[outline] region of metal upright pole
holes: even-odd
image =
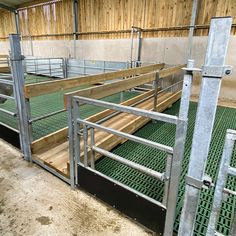
[[[141,56],[142,42],[142,30],[140,29],[138,29],[138,48],[137,55],[137,59],[138,63],[137,61],[138,64],[135,66],[139,66],[139,64],[141,61]]]
[[[19,34],[20,34],[20,30],[19,21],[19,14],[17,10],[16,9],[14,13],[15,15],[15,19],[16,33]]]
[[[72,8],[73,10],[73,35],[74,51],[74,58],[76,58],[76,41],[77,37],[78,25],[78,0],[73,0],[73,4],[72,2],[73,6]]]
[[[180,223],[180,226],[178,235],[183,236],[188,236],[193,235],[195,221],[198,203],[199,202],[200,192],[203,184],[209,185],[210,183],[204,177],[204,171],[209,149],[213,127],[221,83],[221,78],[226,74],[230,74],[230,69],[224,66],[225,59],[228,45],[232,21],[232,17],[226,17],[222,18],[212,18],[208,41],[208,45],[206,54],[205,63],[202,69],[202,75],[203,75],[197,112],[194,132],[188,172],[186,179],[186,186],[184,202]]]
[[[132,67],[133,53],[133,45],[134,33],[134,29],[132,25],[131,34],[131,44],[130,59],[130,66],[132,69],[133,65]]]
[[[173,157],[172,156],[171,164],[170,179],[168,185],[169,190],[165,189],[165,193],[168,192],[167,196],[165,197],[167,202],[167,209],[165,225],[164,236],[173,236],[173,230],[175,218],[176,206],[178,195],[178,191],[181,172],[182,166],[182,162],[184,154],[184,149],[187,131],[188,117],[189,105],[191,93],[192,81],[193,76],[192,73],[194,69],[194,60],[188,60],[187,68],[183,68],[186,70],[186,74],[184,75],[184,79],[182,89],[182,94],[181,98],[179,114],[179,118],[176,129],[175,141]]]
[[[198,10],[198,6],[199,0],[193,0],[192,10],[190,26],[188,38],[188,52],[187,57],[188,59],[192,59],[192,44],[194,31],[196,19],[197,14]]]
[[[17,109],[17,115],[19,122],[19,126],[21,145],[21,149],[24,155],[25,160],[30,161],[32,160],[31,156],[30,143],[29,122],[27,107],[24,95],[24,77],[23,60],[24,58],[21,53],[20,39],[19,35],[15,34],[10,34],[9,39],[10,39],[11,57],[11,63],[12,73],[14,84],[14,93],[16,101]]]

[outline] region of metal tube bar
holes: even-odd
[[[94,128],[91,127],[90,130],[90,138],[91,146],[95,146],[95,139]],[[93,150],[91,150],[91,168],[94,169],[95,169],[95,151]]]
[[[188,49],[187,58],[190,59],[192,58],[192,44],[194,31],[195,25],[198,9],[198,0],[193,0],[192,10],[190,26],[189,30],[188,41]]]
[[[30,145],[30,137],[28,123],[27,109],[24,94],[24,76],[23,61],[23,57],[21,54],[20,38],[19,35],[15,34],[10,34],[10,38],[11,58],[11,63],[12,73],[14,84],[13,88],[14,90],[14,94],[17,106],[17,112],[19,124],[20,135],[21,149],[23,153],[25,160],[30,161],[32,160]]]
[[[169,187],[170,181],[170,175],[172,163],[173,158],[173,154],[167,154],[166,162],[166,166],[165,171],[166,179],[164,189],[163,200],[162,202],[166,207],[168,200]]]
[[[176,128],[175,141],[172,163],[171,171],[170,175],[169,188],[167,204],[167,209],[166,220],[165,225],[164,236],[173,236],[173,230],[175,219],[176,206],[178,195],[179,184],[180,180],[181,170],[184,153],[184,149],[187,132],[188,116],[189,106],[191,93],[192,81],[193,76],[192,75],[192,71],[188,71],[184,76],[183,84],[182,89],[182,93],[179,112],[179,121]],[[186,68],[193,68],[194,62],[193,60],[189,60]]]
[[[79,102],[89,104],[107,108],[112,110],[116,110],[127,113],[133,114],[137,116],[141,116],[169,123],[176,124],[177,124],[178,118],[177,116],[170,115],[158,112],[155,112],[142,109],[134,107],[129,107],[119,104],[115,104],[108,102],[98,100],[94,99],[87,98],[78,96],[76,96],[73,98],[79,100]]]
[[[236,177],[236,168],[230,166],[228,170],[228,174],[229,174]]]
[[[49,117],[63,112],[67,110],[64,109],[62,109],[57,111],[44,115],[43,115],[39,117],[33,118],[29,120],[29,123],[31,123],[44,119]]]
[[[153,107],[153,111],[157,111],[157,97],[158,93],[157,95],[159,82],[160,77],[159,76],[159,72],[156,72],[155,79],[153,82],[154,84],[154,94]]]
[[[172,85],[160,90],[157,94],[157,95],[166,91],[167,90],[168,90],[173,87],[184,82],[183,81],[182,79],[181,81],[179,81],[173,84]]]
[[[218,215],[220,211],[223,195],[224,188],[227,180],[228,169],[230,165],[231,158],[233,151],[234,145],[234,141],[232,138],[231,130],[227,130],[226,138],[222,156],[220,165],[219,170],[217,181],[215,188],[214,196],[213,200],[213,204],[207,230],[207,236],[210,236],[215,234],[215,229]]]
[[[80,119],[80,106],[79,102],[78,102],[74,99],[72,99],[73,105],[73,119],[74,131],[73,135],[74,143],[73,148],[74,146],[74,171],[75,183],[77,186],[78,182],[78,163],[80,163],[81,148],[80,146],[81,140],[81,136],[79,132],[80,124],[78,125],[76,125],[76,120],[77,118]]]
[[[0,94],[0,97],[5,99],[14,100],[16,99],[14,97],[3,94]]]
[[[231,190],[226,188],[225,189],[224,187],[223,192],[229,194],[236,196],[236,191]]]
[[[90,148],[97,152],[105,156],[110,158],[123,164],[139,171],[143,173],[153,177],[161,181],[164,181],[165,177],[165,173],[161,173],[153,170],[149,168],[143,166],[128,160],[124,158],[100,148],[95,146],[94,146]]]
[[[133,39],[134,35],[134,29],[132,26],[131,33],[131,45],[130,58],[130,62],[131,64],[130,68],[134,67],[132,66],[133,54],[133,41],[134,37]]]
[[[236,207],[234,210],[234,216],[231,223],[232,226],[231,227],[230,234],[231,236],[236,235]]]
[[[208,40],[208,44],[205,61],[205,68],[209,67],[209,71],[208,75],[202,78],[201,89],[197,111],[192,146],[187,177],[202,181],[204,174],[205,164],[207,160],[213,127],[221,83],[221,77],[216,77],[212,72],[211,65],[219,68],[223,68],[227,50],[232,22],[232,17],[226,17],[224,18],[213,18],[211,21],[211,25]],[[188,236],[193,235],[194,228],[199,199],[201,190],[195,187],[190,184],[186,183],[184,202],[180,223],[179,231],[179,235],[184,236]]]
[[[0,112],[2,112],[12,116],[15,117],[17,114],[13,112],[6,110],[2,108],[0,108]]]
[[[126,133],[116,130],[93,123],[85,120],[77,119],[77,122],[87,125],[87,126],[102,130],[109,133],[114,134],[123,138],[131,140],[150,147],[155,148],[162,151],[173,154],[173,148],[165,145],[148,140],[143,138]]]
[[[0,79],[0,83],[4,84],[13,85],[13,81],[11,80]],[[5,77],[3,78],[7,78],[11,79],[13,77]],[[2,79],[2,76],[1,77]]]
[[[98,175],[110,181],[119,186],[120,186],[125,189],[128,190],[133,193],[147,200],[148,201],[153,203],[163,208],[163,209],[167,209],[166,208],[162,203],[155,200],[154,199],[147,196],[137,191],[132,188],[128,187],[128,186],[105,175],[100,172],[93,169],[89,167],[86,168],[88,169],[97,175]],[[84,166],[82,165],[84,164],[80,163],[81,166]]]
[[[83,126],[83,133],[84,149],[84,166],[87,167],[88,165],[88,130],[86,125],[84,123]]]

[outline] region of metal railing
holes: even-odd
[[[229,175],[236,177],[236,168],[231,166],[230,167],[231,158],[236,140],[236,130],[232,130],[228,129],[226,134],[225,143],[221,160],[220,165],[217,181],[215,185],[215,189],[212,209],[208,225],[207,232],[207,236],[218,235],[218,231],[217,233],[216,228],[217,219],[219,216],[222,202],[225,194],[229,195],[230,194],[236,196],[236,192],[232,190],[225,188],[228,174]],[[234,219],[232,219],[231,228],[231,234],[229,235],[236,235],[236,211],[234,210],[235,212]]]
[[[108,72],[117,71],[129,68],[129,66],[127,62],[104,61],[94,60],[86,60],[70,59],[70,58],[66,60],[66,65],[67,77],[80,76],[91,75],[104,73]]]
[[[52,77],[62,78],[66,78],[65,69],[65,59],[63,58],[26,58],[24,61],[25,65],[25,69],[26,73],[28,73],[38,75],[42,75]]]
[[[70,106],[68,111],[69,115],[69,132],[70,154],[70,170],[71,186],[78,184],[78,166],[81,166],[98,175],[117,183],[117,181],[113,180],[96,170],[95,163],[95,159],[96,153],[107,157],[155,178],[165,183],[163,201],[161,202],[152,199],[147,196],[136,191],[131,188],[120,183],[119,184],[134,193],[156,204],[157,205],[167,209],[165,229],[165,236],[172,235],[175,216],[175,210],[178,192],[179,179],[181,171],[181,163],[183,158],[184,146],[186,136],[187,118],[191,91],[192,77],[191,71],[187,70],[187,73],[184,77],[184,81],[179,81],[171,86],[167,87],[162,91],[157,90],[159,82],[159,75],[158,71],[154,83],[154,94],[142,100],[144,101],[153,97],[153,111],[149,111],[131,106],[124,106],[120,104],[116,104],[99,100],[76,96],[71,98]],[[122,112],[135,115],[176,125],[176,130],[175,143],[174,147],[167,146],[163,144],[155,142],[113,129],[113,128],[106,127],[101,124],[104,120],[95,122],[90,122],[81,118],[79,110],[80,110],[80,105],[88,104],[114,110],[114,116]],[[165,172],[158,172],[134,162],[128,160],[122,157],[104,149],[96,145],[94,136],[95,132],[95,129],[103,131],[117,136],[126,140],[131,140],[162,151],[166,153],[166,167]],[[156,105],[157,95],[174,87],[178,88],[183,82],[182,95],[179,117],[158,112],[155,111]],[[188,68],[193,68],[193,61],[189,61]],[[84,146],[82,151],[80,145],[82,140],[81,135],[83,138]],[[88,143],[89,133],[90,131],[90,143]],[[83,151],[83,162],[81,159],[81,154]]]
[[[4,88],[6,86],[11,86],[12,90],[11,88],[12,92],[14,89],[13,90],[14,85],[14,81],[12,80],[12,76],[9,74],[0,74],[0,83],[2,86],[0,87]],[[14,93],[13,95],[8,95],[4,93],[0,93],[0,98],[4,99],[3,100],[3,102],[7,102],[4,100],[11,100],[15,101]],[[4,113],[11,116],[15,117],[17,114],[1,107],[0,108],[0,112]]]

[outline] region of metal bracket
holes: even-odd
[[[226,75],[231,75],[232,71],[232,66],[222,66],[224,67],[216,66],[202,66],[202,76],[207,77],[221,78]]]
[[[21,61],[25,59],[25,56],[21,55],[19,55],[19,57],[13,59],[11,56],[10,59],[12,61]]]
[[[203,70],[201,68],[191,67],[193,68],[184,67],[181,69],[187,72],[200,72]]]
[[[207,189],[211,187],[212,185],[213,187],[212,182],[212,178],[210,176],[206,175],[205,175],[202,180],[196,179],[190,176],[186,176],[186,184],[187,184],[198,189],[202,189],[203,188]]]

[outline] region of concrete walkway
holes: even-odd
[[[48,236],[76,236],[109,235],[140,236],[153,235],[109,207],[82,191],[76,190],[72,190],[70,186],[51,174],[34,164],[28,163],[22,159],[21,155],[17,150],[0,140],[0,235],[9,236],[27,235]]]

